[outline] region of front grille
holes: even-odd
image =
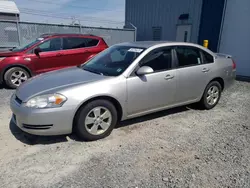
[[[20,99],[16,96],[15,95],[15,100],[18,104],[22,104],[22,100]]]
[[[50,129],[53,125],[52,124],[48,125],[35,125],[23,124],[23,127],[27,129],[42,130]]]

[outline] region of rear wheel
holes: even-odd
[[[13,67],[6,71],[6,73],[4,75],[5,84],[10,88],[14,89],[21,85],[21,84],[27,80],[30,76],[28,72],[22,68],[18,67]]]
[[[74,128],[75,126],[75,131],[79,138],[83,140],[90,141],[101,139],[108,136],[112,131],[117,122],[117,112],[115,106],[110,102],[106,100],[96,100],[87,104],[80,109],[76,116],[75,123]]]
[[[221,95],[222,88],[219,82],[215,81],[213,81],[209,83],[205,90],[202,98],[200,102],[200,105],[204,108],[209,110],[210,109],[214,108],[216,106],[220,99]]]

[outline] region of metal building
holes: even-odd
[[[0,20],[11,21],[16,21],[18,20],[19,22],[19,18],[20,12],[15,3],[16,2],[4,0],[0,0]]]
[[[131,27],[132,23],[137,29],[137,40],[157,40],[184,41],[202,44],[204,40],[209,40],[209,47],[212,51],[232,54],[237,64],[237,74],[243,76],[250,76],[250,53],[249,49],[250,43],[250,23],[248,19],[250,18],[250,0],[186,0],[126,0],[125,23],[126,23],[125,27]]]

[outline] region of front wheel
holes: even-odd
[[[4,75],[5,84],[10,88],[12,89],[16,89],[19,86],[24,82],[27,81],[30,76],[28,72],[22,68],[18,67],[13,67],[6,71],[6,73]]]
[[[108,136],[112,131],[117,122],[117,111],[114,105],[110,102],[106,100],[96,100],[89,103],[88,103],[79,110],[76,116],[75,121],[75,126],[74,124],[75,131],[79,138],[83,140],[90,141],[101,139]]]
[[[205,90],[202,98],[200,102],[200,105],[204,108],[209,110],[210,109],[214,108],[218,103],[220,99],[221,95],[222,88],[219,82],[215,81],[211,81],[207,86]]]

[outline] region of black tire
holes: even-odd
[[[12,88],[10,89],[15,89],[19,86],[15,84],[11,81],[12,79],[12,74],[15,72],[22,72],[27,78],[27,80],[30,76],[28,72],[24,69],[20,67],[13,67],[9,69],[5,72],[4,77],[4,81],[7,87]]]
[[[101,139],[106,137],[110,135],[115,126],[116,125],[118,116],[117,115],[117,111],[114,105],[110,102],[106,100],[95,100],[90,102],[85,105],[77,112],[74,123],[74,131],[81,140],[89,141],[93,141]],[[85,125],[85,120],[90,111],[98,107],[103,107],[107,109],[108,109],[111,114],[112,120],[111,119],[111,124],[107,130],[101,134],[97,135],[90,134]]]
[[[199,103],[202,108],[205,109],[209,110],[215,107],[218,103],[220,99],[222,90],[222,87],[219,82],[215,81],[213,81],[209,83],[206,88],[202,97],[202,98]],[[215,103],[213,104],[209,104],[208,99],[207,101],[208,92],[213,86],[217,88],[218,88],[218,97]]]

